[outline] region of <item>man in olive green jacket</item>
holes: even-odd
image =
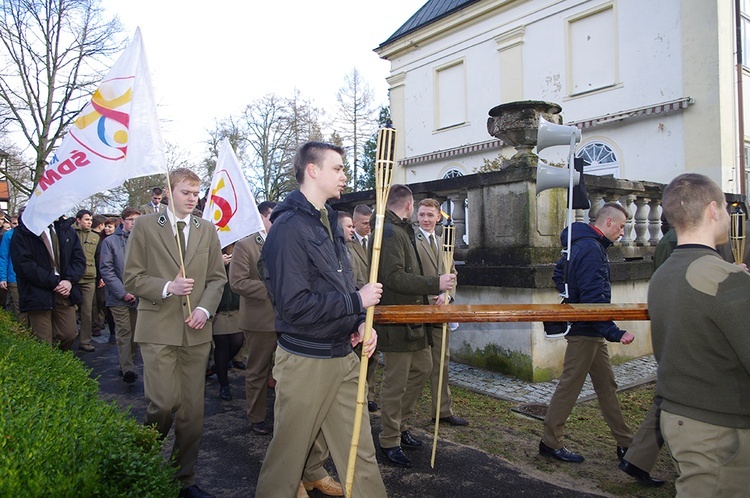
[[[86,258],[86,269],[78,284],[82,294],[82,302],[79,306],[80,320],[79,349],[88,352],[93,352],[96,348],[91,344],[92,330],[92,312],[98,280],[97,273],[96,253],[101,239],[95,232],[91,231],[92,219],[91,211],[83,209],[76,214],[76,231]]]
[[[387,459],[397,466],[410,467],[412,463],[402,450],[402,446],[413,448],[422,446],[422,442],[411,436],[405,422],[413,415],[416,402],[429,376],[431,369],[431,355],[425,326],[420,324],[398,325],[382,325],[378,328],[379,342],[378,349],[384,353],[384,365],[381,393],[381,412],[383,429],[379,436],[381,449]],[[427,295],[434,295],[454,287],[456,278],[453,274],[434,276],[424,276],[415,248],[411,220],[414,210],[414,201],[410,189],[404,185],[394,185],[389,194],[383,236],[378,279],[383,285],[382,305],[427,304]]]

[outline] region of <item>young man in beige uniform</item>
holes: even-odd
[[[139,343],[144,363],[144,387],[147,400],[146,425],[153,424],[164,438],[175,423],[175,442],[173,450],[176,466],[176,478],[182,483],[180,498],[208,498],[212,496],[195,485],[194,467],[197,461],[203,429],[205,374],[212,337],[211,318],[218,306],[227,279],[223,265],[219,240],[213,224],[192,215],[199,196],[200,178],[193,172],[182,167],[169,173],[172,192],[169,211],[138,217],[127,243],[124,282],[126,290],[139,298],[135,340]],[[184,274],[181,269],[180,247],[184,252]]]

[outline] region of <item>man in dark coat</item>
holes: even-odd
[[[384,364],[381,394],[381,415],[383,429],[379,436],[382,454],[393,464],[403,467],[411,467],[411,460],[402,452],[402,446],[413,448],[422,446],[422,442],[412,436],[407,427],[407,421],[412,417],[417,400],[432,370],[432,362],[426,326],[419,324],[402,325],[381,325],[379,347],[383,353]],[[382,305],[427,304],[429,295],[436,295],[455,286],[456,276],[451,273],[441,275],[425,276],[415,248],[411,219],[414,211],[414,202],[411,190],[406,185],[394,185],[389,194],[386,211],[378,279],[383,285]]]
[[[65,220],[59,219],[47,227],[39,236],[31,232],[25,225],[21,214],[19,225],[12,238],[10,252],[18,283],[20,307],[21,312],[27,312],[33,333],[37,338],[50,344],[54,344],[59,341],[60,350],[70,350],[77,333],[75,306],[81,303],[82,296],[77,284],[86,269],[86,258],[75,230],[70,226],[74,220]]]

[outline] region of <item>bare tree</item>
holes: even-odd
[[[352,172],[352,185],[356,191],[358,184],[358,171],[363,153],[364,144],[376,127],[376,116],[373,107],[374,98],[372,90],[364,80],[357,69],[353,68],[344,78],[344,86],[337,92],[338,110],[337,129],[347,146],[350,152]]]
[[[61,139],[82,105],[82,100],[89,97],[98,84],[101,74],[111,60],[111,56],[122,48],[120,23],[117,18],[105,19],[99,0],[3,0],[0,9],[0,42],[4,48],[0,52],[0,126],[10,131],[20,132],[36,154],[32,170],[32,186],[36,184],[44,171],[48,157]],[[19,182],[18,188],[30,194],[31,188]]]
[[[264,96],[246,107],[242,117],[242,125],[247,145],[247,158],[252,167],[251,179],[257,186],[256,198],[275,201],[282,198],[297,186],[294,175],[292,161],[295,152],[298,146],[307,140],[320,140],[322,136],[317,118],[318,110],[296,93],[292,98],[281,98],[273,94]]]

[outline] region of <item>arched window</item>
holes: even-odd
[[[453,168],[449,170],[443,175],[443,179],[446,179],[459,177],[464,176],[464,174],[461,170],[454,168]]]
[[[587,161],[590,165],[586,166],[584,173],[602,176],[613,175],[615,179],[620,177],[620,172],[619,161],[614,150],[608,145],[602,142],[592,142],[585,145],[578,150],[576,157],[582,158]]]

